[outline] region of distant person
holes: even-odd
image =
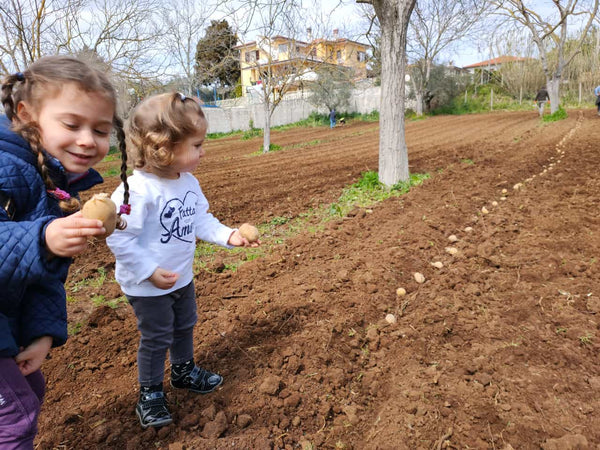
[[[334,128],[336,124],[336,113],[335,109],[332,109],[330,112],[329,116],[330,122],[330,128]]]
[[[38,423],[38,418],[46,389],[41,367],[52,347],[62,346],[67,340],[67,305],[64,285],[73,257],[86,250],[88,237],[103,234],[105,230],[101,221],[83,218],[80,211],[79,193],[103,182],[102,176],[91,168],[109,153],[111,129],[116,128],[120,148],[124,157],[125,143],[120,118],[116,117],[117,95],[106,74],[75,58],[64,56],[49,56],[38,59],[22,72],[8,75],[2,80],[1,99],[5,114],[0,117],[0,284],[2,291],[0,298],[0,448],[4,450],[33,450]],[[126,178],[126,170],[121,171],[122,180]]]
[[[166,93],[150,97],[138,104],[129,117],[126,128],[128,153],[133,160],[134,170],[129,179],[132,209],[126,231],[117,231],[107,238],[107,244],[116,257],[115,277],[134,311],[141,336],[137,357],[140,392],[136,413],[143,428],[164,426],[172,422],[163,391],[164,366],[168,351],[171,363],[170,382],[172,387],[202,394],[210,393],[223,383],[222,376],[195,365],[194,357],[193,329],[197,321],[193,266],[197,238],[226,247],[239,246],[258,246],[260,241],[250,244],[237,229],[229,228],[208,212],[209,205],[193,172],[204,155],[203,145],[207,130],[207,122],[200,106],[196,101],[178,93]],[[121,197],[124,187],[122,183],[113,194],[113,199]]]
[[[594,93],[596,97],[596,99],[595,103],[597,107],[597,113],[600,117],[600,85],[594,89]]]
[[[543,87],[538,91],[536,96],[535,99],[540,117],[543,116],[544,112],[544,107],[546,102],[550,100],[549,95],[545,87]]]

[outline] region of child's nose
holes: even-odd
[[[91,147],[95,146],[95,141],[94,137],[93,132],[92,130],[85,129],[81,129],[79,134],[78,132],[77,144],[80,146],[85,147]]]

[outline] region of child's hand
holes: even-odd
[[[35,340],[27,347],[20,352],[15,358],[15,360],[22,374],[26,376],[34,372],[40,368],[51,348],[53,340],[51,336],[44,336]]]
[[[247,239],[242,236],[239,230],[235,230],[230,236],[227,244],[235,246],[252,247],[257,247],[261,244],[260,240],[250,243]]]
[[[156,288],[163,289],[169,289],[173,287],[179,278],[179,274],[160,268],[157,268],[149,279]]]
[[[46,227],[45,238],[47,249],[55,255],[63,257],[72,257],[82,252],[87,247],[87,238],[90,236],[101,235],[106,232],[100,220],[83,218],[80,211],[67,217],[55,219]]]

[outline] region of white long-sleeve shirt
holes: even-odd
[[[125,294],[133,296],[155,296],[167,294],[189,284],[193,278],[193,263],[197,238],[229,248],[227,242],[234,229],[221,224],[218,219],[208,212],[209,204],[202,192],[197,179],[191,173],[181,173],[179,179],[166,179],[144,171],[135,170],[129,178],[131,213],[123,216],[127,222],[126,230],[117,230],[105,240],[116,258],[115,277]],[[171,289],[165,290],[155,287],[148,279],[158,267],[177,273],[180,277]],[[117,206],[122,203],[124,187],[122,183],[111,196]]]

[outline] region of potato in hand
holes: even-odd
[[[117,222],[117,213],[115,204],[106,193],[100,193],[95,195],[82,206],[82,213],[83,217],[89,219],[96,219],[102,221],[104,227],[106,231],[105,234],[96,236],[96,238],[103,239],[109,236],[114,232]]]
[[[239,227],[239,231],[242,236],[243,237],[248,240],[249,243],[252,243],[258,241],[259,237],[259,233],[257,228],[250,224],[246,223],[244,223]]]

